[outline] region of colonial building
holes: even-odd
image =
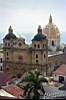
[[[0,51],[0,72],[3,71],[3,51]]]
[[[57,51],[60,47],[60,33],[58,27],[54,24],[52,20],[52,16],[50,14],[49,22],[43,29],[43,34],[46,34],[48,38],[48,47],[49,51]]]
[[[4,38],[3,40],[4,46],[3,50],[4,54],[4,70],[8,73],[18,73],[19,75],[20,71],[22,73],[28,70],[38,68],[38,69],[44,71],[42,72],[46,72],[46,68],[48,61],[48,41],[47,37],[43,34],[42,33],[42,29],[40,25],[39,26],[37,31],[39,32],[34,36],[34,38],[32,40],[32,46],[30,47],[26,45],[28,44],[26,44],[24,39],[22,38],[17,38],[15,34],[14,35],[13,30],[11,26],[9,28],[8,33]]]
[[[48,26],[47,24],[46,27],[42,29],[40,25],[39,26],[37,30],[37,33],[32,40],[32,42],[31,46],[30,46],[25,43],[25,39],[16,37],[16,36],[13,32],[13,30],[11,26],[10,26],[8,30],[8,34],[4,37],[3,42],[3,56],[4,54],[3,58],[4,64],[3,62],[4,68],[4,70],[6,73],[15,75],[18,74],[18,75],[30,70],[38,68],[36,69],[38,69],[42,72],[43,72],[44,75],[51,75],[53,71],[57,69],[60,65],[66,63],[66,50],[65,48],[63,52],[63,48],[61,51],[60,48],[60,34],[59,30],[56,25],[53,24],[52,20],[52,16],[50,15]]]
[[[60,66],[57,70],[53,72],[53,77],[55,81],[57,81],[61,82],[66,83],[66,64],[64,64]]]

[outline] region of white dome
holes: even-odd
[[[43,34],[46,34],[48,38],[57,38],[60,34],[58,27],[52,22],[52,18],[50,14],[49,22],[43,29]]]

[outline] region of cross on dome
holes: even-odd
[[[52,17],[50,13],[49,22],[50,23],[52,23]]]
[[[38,34],[42,34],[42,29],[40,24],[38,27]]]
[[[8,30],[9,33],[13,33],[13,30],[11,26],[10,26]]]

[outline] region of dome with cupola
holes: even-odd
[[[49,22],[43,29],[43,34],[47,34],[46,35],[48,39],[48,49],[51,51],[57,51],[55,50],[59,49],[60,45],[60,33],[58,27],[53,23],[51,13],[50,15]]]
[[[10,26],[8,30],[8,34],[6,35],[4,39],[6,40],[17,39],[16,35],[13,33],[13,30],[11,26]]]
[[[31,40],[34,41],[40,41],[44,39],[47,39],[46,35],[42,34],[42,29],[40,24],[37,31],[39,32],[34,36],[35,37]]]
[[[59,37],[60,33],[58,27],[53,23],[51,13],[50,15],[49,22],[43,29],[43,33],[47,35],[49,39],[50,38],[57,38],[58,35]]]

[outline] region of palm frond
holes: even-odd
[[[30,73],[26,74],[23,78],[22,81],[23,83],[23,81],[28,82],[34,79],[32,78],[35,77],[31,74]]]
[[[43,87],[42,82],[44,82],[48,83],[48,81],[40,72],[40,70],[39,72],[36,68],[36,70],[31,71],[25,74],[23,78],[22,77],[22,82],[26,82],[27,83],[24,88],[25,90],[24,94],[28,99],[29,97],[32,98],[39,98],[39,97],[41,94],[42,93],[43,95],[45,92],[45,91]],[[42,92],[40,94],[38,90],[39,90],[41,91]],[[32,96],[31,92],[32,94],[33,92],[33,97],[30,96]],[[26,96],[26,95],[27,95],[28,96]]]
[[[28,82],[25,87],[24,85],[24,91],[25,89],[24,93],[24,97],[25,96],[27,92],[30,87],[30,84]]]
[[[42,84],[41,87],[42,88],[40,88],[43,94],[45,94],[45,91]]]
[[[28,97],[34,88],[34,86],[33,86],[29,89],[28,93]]]
[[[33,92],[34,93],[33,98],[33,99],[38,100],[39,100],[40,94],[35,88]]]

